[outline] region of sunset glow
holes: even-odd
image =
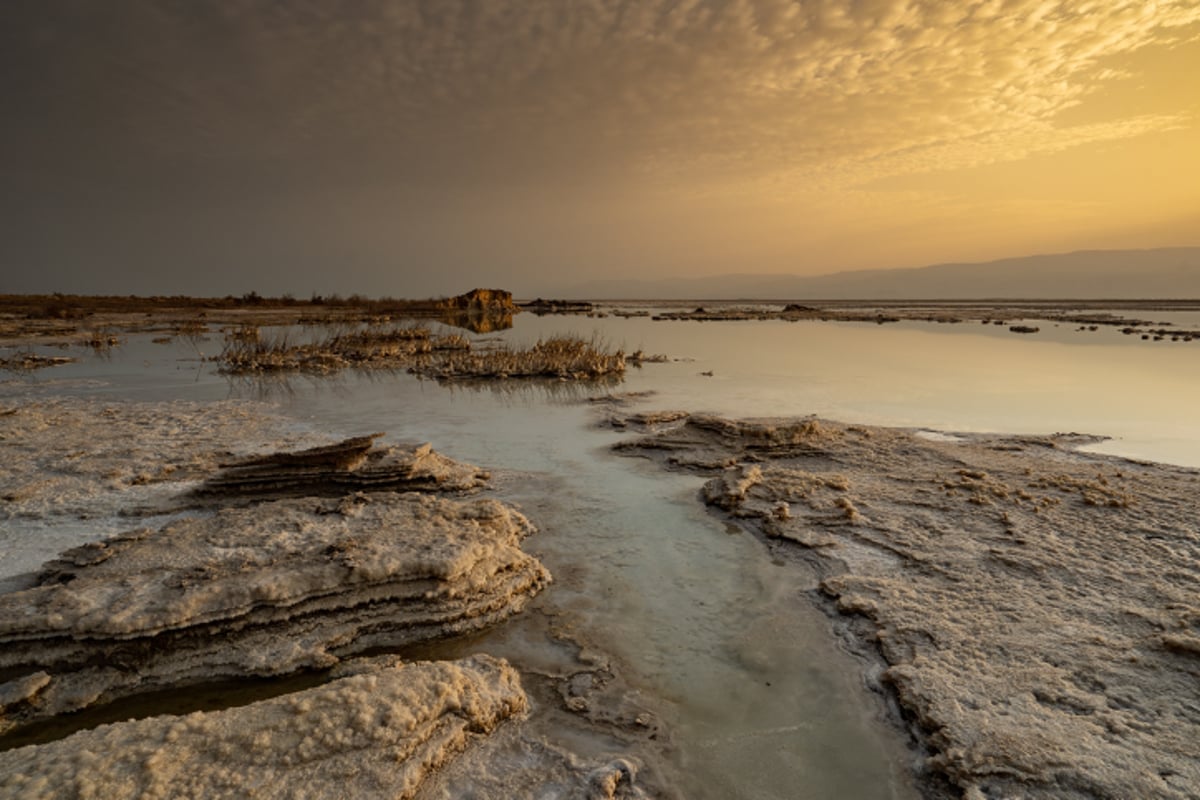
[[[877,0],[857,2],[770,0],[625,2],[229,3],[201,6],[142,2],[6,4],[0,11],[6,235],[0,249],[9,291],[81,288],[101,273],[117,290],[215,292],[331,290],[330,269],[344,290],[404,294],[448,293],[501,278],[517,292],[531,294],[596,278],[697,276],[743,272],[813,274],[1083,249],[1196,245],[1200,236],[1200,5],[1190,0],[1103,2]]]

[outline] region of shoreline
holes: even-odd
[[[772,421],[777,428],[794,430],[782,453],[770,435],[739,426],[749,424],[730,420],[708,422],[708,433],[718,436],[720,443],[701,442],[697,452],[707,447],[710,451],[674,467],[719,480],[705,495],[717,519],[727,520],[755,534],[773,556],[794,560],[819,571],[817,582],[825,591],[815,588],[807,592],[809,602],[826,616],[843,646],[847,646],[857,659],[872,659],[875,666],[864,670],[866,691],[875,698],[891,699],[896,703],[893,722],[902,738],[916,730],[919,742],[928,745],[937,732],[947,727],[940,718],[920,711],[926,687],[909,685],[921,678],[920,672],[906,674],[903,659],[889,661],[885,649],[887,636],[880,640],[878,633],[889,626],[887,603],[879,604],[879,596],[890,602],[895,599],[886,593],[896,589],[871,582],[861,585],[839,580],[853,573],[833,557],[841,547],[857,557],[886,551],[878,541],[864,543],[861,530],[876,523],[877,502],[898,502],[887,493],[858,497],[858,480],[887,478],[889,472],[875,463],[875,470],[864,468],[858,479],[844,464],[866,458],[872,448],[864,446],[850,455],[839,452],[836,438],[825,437],[821,430],[842,432],[842,439],[858,437],[896,458],[891,473],[909,463],[904,460],[915,452],[937,452],[949,462],[956,458],[965,463],[943,470],[941,477],[954,486],[941,488],[943,506],[952,498],[972,514],[995,513],[994,523],[1002,511],[1011,511],[1015,530],[1023,524],[1020,514],[1038,513],[1046,520],[1069,509],[1068,519],[1082,518],[1079,513],[1133,514],[1147,508],[1142,494],[1125,492],[1134,502],[1127,502],[1112,475],[1105,475],[1108,487],[1091,474],[1076,473],[1081,464],[1104,467],[1128,473],[1125,477],[1141,486],[1154,482],[1147,476],[1168,475],[1159,495],[1149,507],[1160,508],[1174,496],[1176,503],[1194,508],[1196,470],[1113,456],[1091,454],[1073,449],[1096,438],[1071,435],[1054,437],[972,433],[928,436],[930,429],[894,428],[796,419]],[[971,782],[973,766],[962,767],[963,757],[954,755],[927,765],[924,789],[928,797],[957,796],[956,792],[977,790],[981,798],[989,792],[1002,791],[1001,783]],[[970,462],[979,447],[991,454],[987,458],[1029,459],[1042,462],[1048,457],[1057,467],[1049,477],[1065,475],[1072,479],[1031,488],[1028,481],[1017,486],[1017,467],[998,469]],[[1030,691],[1024,701],[1036,711],[1040,708],[1075,709],[1061,713],[1097,717],[1115,710],[1088,706],[1089,688],[1069,687],[1060,693]],[[670,441],[671,431],[705,417],[680,411],[676,414],[651,411],[624,416],[626,433],[663,434]],[[150,491],[166,477],[151,469],[160,453],[141,453],[140,461],[120,478],[128,484],[125,488],[135,492]],[[846,490],[827,485],[813,487],[809,478],[790,474],[783,483],[775,482],[769,467],[804,464],[798,468],[815,476],[829,470],[851,472]],[[1189,634],[1159,637],[1151,657],[1160,659],[1165,651],[1171,659],[1188,659],[1194,644]],[[1172,794],[1171,783],[1194,781],[1184,770],[1161,777],[1166,788],[1146,796],[1174,797],[1187,795]],[[171,473],[175,477],[199,476],[216,463],[211,460],[193,462]],[[777,494],[788,501],[792,522],[801,518],[805,525],[798,527],[776,516]],[[646,449],[646,453],[671,456],[679,454],[678,441],[670,447]],[[1042,497],[1059,498],[1059,502],[1035,513],[1029,509]],[[960,789],[952,790],[934,780],[936,775],[952,774]],[[756,466],[767,475],[747,481],[745,488],[738,486],[752,476],[741,473],[741,469]],[[656,787],[652,768],[638,786],[666,791],[662,786]],[[78,468],[97,476],[103,469],[101,464],[81,462]],[[1194,513],[1190,520],[1185,513],[1181,530],[1195,534]],[[557,696],[550,688],[539,688],[541,697],[557,703]],[[591,664],[590,674],[611,681],[604,669]],[[303,438],[298,430],[284,425],[288,436],[299,443]],[[1189,476],[1194,480],[1179,491],[1179,476]],[[807,491],[817,507],[810,507],[806,499],[799,499],[801,490]],[[169,445],[169,426],[163,427],[163,447]],[[836,503],[843,494],[850,500],[850,509]],[[216,408],[220,403],[196,402],[192,406]],[[732,463],[737,469],[737,475],[727,475],[724,467]],[[32,403],[49,399],[31,394],[25,398]],[[986,758],[986,746],[973,751],[979,758]],[[72,495],[67,491],[58,502],[72,503]],[[924,551],[921,563],[937,565]],[[942,726],[930,733],[929,719]],[[961,474],[957,470],[982,473],[983,477]],[[891,639],[892,648],[908,634]],[[1093,793],[1102,793],[1102,783],[1092,787]],[[811,432],[804,432],[807,421],[815,424]],[[86,510],[90,502],[79,502],[78,509]],[[1033,496],[1033,500],[1020,497],[1021,490]],[[911,531],[901,525],[896,530],[909,535]],[[953,750],[952,743],[942,747],[942,752]],[[763,497],[770,497],[773,503],[764,505]],[[58,437],[58,428],[46,428]],[[1077,790],[1072,783],[1063,792]],[[572,696],[562,695],[562,701],[569,702]],[[849,534],[848,544],[839,541]],[[1054,796],[1077,796],[1072,794],[1050,794]],[[1185,630],[1189,618],[1184,611]],[[1007,498],[995,491],[1007,491]],[[1163,771],[1170,772],[1175,768],[1168,766]],[[900,697],[908,698],[902,706]],[[1091,708],[1090,714],[1079,711]],[[926,508],[931,514],[938,509]],[[560,674],[568,674],[573,666]]]
[[[76,346],[98,350],[120,345],[119,335],[156,333],[162,340],[234,333],[254,327],[299,326],[334,329],[407,320],[427,324],[433,322],[482,335],[512,328],[514,315],[592,317],[649,317],[656,321],[808,321],[872,323],[921,322],[939,325],[979,324],[1001,326],[1022,334],[1037,334],[1036,329],[1014,323],[1029,321],[1071,326],[1082,333],[1114,328],[1131,337],[1149,341],[1200,341],[1200,325],[1182,326],[1152,316],[1156,314],[1200,314],[1200,299],[1091,300],[1087,299],[1039,300],[1007,299],[955,300],[686,299],[515,302],[503,292],[478,290],[455,298],[421,301],[354,299],[301,301],[265,298],[109,298],[78,296],[0,296],[0,348]],[[31,364],[23,368],[39,368],[50,364]]]
[[[302,785],[314,764],[326,763],[360,792],[411,797],[422,786],[522,785],[531,798],[549,786],[571,787],[599,798],[641,798],[656,776],[639,758],[576,752],[580,740],[557,741],[546,703],[577,698],[582,728],[598,739],[631,743],[656,731],[656,719],[622,703],[618,667],[574,649],[565,631],[548,672],[531,671],[491,657],[479,632],[505,627],[552,578],[537,558],[518,546],[536,528],[510,504],[479,495],[491,475],[421,446],[375,445],[376,434],[336,442],[255,403],[137,402],[30,398],[3,418],[5,447],[38,455],[11,459],[4,513],[11,520],[79,521],[78,540],[44,562],[35,584],[4,592],[6,655],[0,678],[2,797],[63,797],[72,786],[114,787],[132,780],[156,791],[182,774],[162,760],[167,751],[208,787],[260,786],[265,773],[282,791]],[[208,700],[178,716],[172,696],[216,679],[246,684],[230,702]],[[368,714],[362,687],[393,685],[386,712]],[[81,532],[106,513],[123,522],[120,533],[100,541]],[[310,717],[309,704],[336,707],[340,696],[353,697],[359,711],[340,717]],[[229,749],[254,751],[245,775],[232,776],[221,754]],[[98,770],[86,751],[100,743],[120,755]],[[390,676],[396,670],[423,677],[411,692]],[[258,721],[261,716],[283,725],[278,747]],[[443,643],[459,640],[469,649],[448,659]],[[574,686],[588,672],[605,677],[593,687]],[[307,755],[296,762],[289,748],[301,739]],[[636,735],[625,735],[625,715],[638,718]],[[413,654],[380,662],[377,653]],[[242,729],[256,731],[253,743],[239,738]],[[422,720],[411,733],[403,732],[409,718]],[[358,674],[360,689],[345,683]]]
[[[1074,451],[1077,438],[963,435],[955,441],[922,440],[910,430],[848,425],[810,418],[742,421],[690,415],[683,423],[633,422],[643,435],[616,447],[664,466],[710,477],[701,498],[711,512],[752,532],[782,559],[800,562],[818,574],[817,588],[807,593],[851,651],[864,660],[864,687],[893,703],[894,721],[929,753],[919,774],[928,795],[1061,797],[1126,796],[1185,798],[1199,786],[1200,732],[1200,710],[1190,706],[1188,688],[1200,672],[1200,611],[1187,592],[1200,574],[1200,535],[1193,522],[1200,471]],[[1176,558],[1163,560],[1156,541],[1172,542]],[[1122,538],[1123,524],[1140,533]],[[1097,542],[1120,552],[1109,556]]]

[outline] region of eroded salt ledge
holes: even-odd
[[[533,527],[518,511],[496,500],[458,497],[483,486],[488,474],[422,447],[380,447],[371,435],[306,450],[245,457],[247,444],[282,435],[308,445],[319,438],[241,404],[127,404],[53,398],[6,409],[6,446],[32,457],[7,467],[20,489],[5,500],[11,521],[85,519],[93,513],[175,514],[170,519],[72,548],[44,565],[33,587],[0,595],[0,731],[152,689],[182,690],[194,683],[333,667],[333,682],[318,689],[215,713],[125,722],[0,754],[0,797],[126,796],[412,796],[430,772],[529,704],[512,667],[483,655],[451,663],[403,665],[393,657],[346,663],[347,656],[477,631],[517,613],[551,579],[542,564],[519,548]],[[519,723],[486,747],[477,747],[439,786],[480,786],[478,797],[538,796],[561,790],[573,796],[637,798],[634,761],[586,762]],[[158,487],[150,496],[136,490],[150,483]]]
[[[330,684],[238,708],[181,717],[161,716],[82,731],[60,741],[0,753],[0,798],[112,797],[176,798],[255,797],[265,798],[346,797],[411,798],[428,774],[508,718],[523,714],[528,706],[516,671],[503,660],[477,656],[459,661],[404,664],[390,657],[336,667]]]
[[[0,520],[31,519],[59,515],[90,519],[114,515],[136,503],[147,502],[179,492],[182,486],[213,474],[220,461],[252,453],[329,443],[330,438],[300,431],[266,404],[247,401],[134,403],[58,397],[0,403],[0,438],[7,456],[0,460]]]
[[[517,612],[550,578],[542,565],[519,549],[520,538],[532,530],[522,515],[493,500],[457,501],[417,494],[376,494],[321,501],[306,498],[272,501],[178,521],[156,530],[142,529],[72,550],[46,565],[37,588],[0,595],[0,668],[20,677],[1,685],[0,729],[138,692],[215,679],[275,675],[330,666],[343,657],[373,647],[393,647],[478,630]]]
[[[618,427],[642,427],[649,434],[619,447],[669,465],[711,475],[703,499],[764,536],[778,553],[795,555],[817,568],[821,580],[811,593],[816,602],[827,605],[850,644],[880,665],[867,680],[893,696],[928,755],[923,764],[933,792],[941,779],[967,798],[1188,798],[1200,795],[1200,501],[1200,472],[1080,453],[1072,449],[1084,436],[1006,437],[965,434],[948,442],[902,430],[846,425],[818,419],[743,421],[693,415],[674,427],[618,416]]]

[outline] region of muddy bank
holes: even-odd
[[[64,356],[57,357],[45,356],[33,353],[19,353],[8,357],[0,357],[0,371],[24,372],[36,370],[54,366],[59,366],[75,362],[76,358]]]
[[[822,576],[810,599],[828,610],[846,641],[864,657],[867,684],[891,697],[927,756],[921,768],[930,791],[970,797],[1194,797],[1200,790],[1200,710],[1195,691],[1200,673],[1200,608],[1195,589],[1200,578],[1200,475],[1196,471],[1084,454],[1073,450],[1088,437],[928,436],[902,430],[847,425],[817,419],[750,421],[690,416],[684,422],[620,415],[620,423],[648,434],[621,446],[622,451],[711,476],[703,501],[764,537],[780,557],[812,564]]]

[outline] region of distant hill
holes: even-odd
[[[571,287],[563,295],[591,299],[873,299],[886,300],[945,299],[1061,299],[1200,298],[1200,246],[1138,250],[1098,250],[1019,257],[979,263],[950,263],[914,268],[841,272],[817,276],[757,275],[728,275],[692,279],[649,281],[596,281]]]

